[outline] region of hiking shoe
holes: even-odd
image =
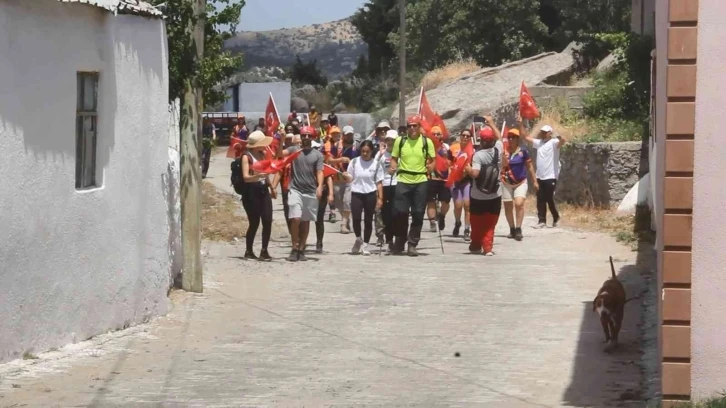
[[[366,256],[370,256],[371,254],[370,249],[369,251],[368,244],[366,243],[364,243],[362,247],[362,255]]]
[[[466,228],[464,232],[464,238],[465,242],[470,242],[471,240],[470,233],[470,229],[468,228]]]
[[[293,249],[287,259],[290,262],[295,262],[299,261],[299,251]]]
[[[300,250],[299,252],[298,250],[298,260],[301,261],[308,261],[308,259],[305,255],[304,251]]]
[[[486,252],[485,256],[490,257],[496,255],[491,251],[487,251],[489,252]]]
[[[350,230],[347,225],[343,224],[345,225],[341,225],[341,229],[340,233],[343,234],[350,234]]]
[[[436,232],[438,231],[436,222],[435,221],[431,221],[430,224],[430,232]]]
[[[377,239],[376,247],[378,247],[382,248],[385,244],[385,240],[383,236],[382,236]]]
[[[559,216],[558,218],[553,220],[553,223],[552,228],[556,228],[560,219]]]
[[[515,233],[514,238],[516,241],[522,241],[523,238],[522,229],[521,227],[515,229]]]
[[[409,244],[407,254],[410,257],[418,257],[419,255],[415,246]]]
[[[315,252],[318,254],[322,254],[323,252],[323,244],[321,243],[317,243]]]
[[[546,227],[546,223],[544,222],[540,222],[535,226],[532,228],[537,229],[541,229]]]
[[[259,259],[254,253],[252,250],[247,250],[245,253],[244,258],[248,260],[257,260]]]
[[[439,214],[438,217],[438,226],[440,231],[443,231],[445,228],[445,217],[443,214]]]
[[[482,252],[481,248],[478,248],[472,247],[470,244],[469,249],[470,253],[472,254],[476,254],[478,255],[482,253]]]
[[[393,242],[390,242],[388,243],[387,252],[392,254],[396,252],[396,250],[395,246]]]
[[[456,221],[455,226],[452,234],[454,238],[459,236],[459,234],[461,226],[461,222]]]
[[[262,249],[259,258],[260,261],[270,261],[273,259],[269,254],[267,249]]]
[[[363,244],[363,240],[359,237],[360,238],[356,238],[356,240],[352,248],[351,253],[354,255],[356,255],[360,253],[361,247]]]
[[[329,215],[328,221],[331,223],[336,223],[336,217],[335,213],[331,212]]]
[[[510,226],[510,232],[507,236],[508,239],[514,239],[516,235],[516,228],[511,228]]]

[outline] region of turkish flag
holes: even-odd
[[[265,113],[265,132],[267,136],[274,137],[275,132],[277,131],[281,123],[279,117],[274,101],[271,94],[270,94],[268,102]]]
[[[276,172],[283,171],[287,166],[292,164],[292,162],[302,153],[302,149],[295,152],[284,158],[279,160],[275,160],[271,161],[270,168]]]
[[[522,81],[520,92],[520,98],[519,102],[520,116],[524,119],[532,120],[540,116],[538,109],[533,99],[524,82]]]
[[[230,140],[230,144],[227,151],[226,156],[228,158],[235,158],[235,145],[241,145],[243,153],[246,148],[248,142],[235,137],[231,137]]]
[[[269,160],[259,160],[252,164],[252,170],[258,173],[271,174],[276,172],[271,167],[271,161]]]
[[[446,187],[449,188],[453,187],[455,183],[462,179],[464,175],[464,169],[469,161],[470,157],[467,153],[462,152],[457,158],[454,164],[449,173],[446,183]]]
[[[324,168],[323,171],[324,177],[330,177],[338,175],[341,172],[328,164],[324,164]]]
[[[433,111],[424,91],[422,88],[420,99],[418,114],[422,119],[422,127],[426,135],[431,138],[435,139],[431,133],[431,129],[436,126],[440,127],[445,140],[449,138],[449,133],[441,117],[437,113]]]

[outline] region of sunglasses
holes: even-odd
[[[419,125],[415,124],[410,124],[406,126],[409,128],[418,128]]]

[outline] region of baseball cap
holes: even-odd
[[[331,134],[337,133],[341,133],[341,132],[340,128],[336,126],[332,126],[329,130],[328,133]]]
[[[386,129],[391,129],[390,123],[387,121],[382,121],[378,124],[377,129],[388,128]]]
[[[345,126],[343,129],[343,134],[346,135],[350,134],[354,134],[355,132],[354,128],[351,126]]]
[[[439,134],[443,132],[439,126],[435,126],[431,128],[431,133],[434,134],[439,133]]]
[[[520,133],[518,129],[509,129],[507,135],[510,135],[518,137],[520,136]]]
[[[305,126],[300,130],[301,135],[313,135],[315,134],[315,130],[311,127],[309,126]]]
[[[493,141],[495,140],[495,136],[493,130],[489,127],[485,127],[480,130],[479,135],[480,140],[488,142]]]
[[[544,125],[541,129],[541,131],[546,132],[552,132],[553,130],[553,128],[549,125]]]
[[[412,115],[414,116],[410,116],[407,120],[407,124],[411,124],[420,125],[421,123],[421,117],[418,115]]]
[[[398,131],[394,130],[388,130],[385,136],[385,139],[395,139],[399,136]]]

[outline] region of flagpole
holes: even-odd
[[[276,104],[274,100],[274,98],[271,92],[269,93],[271,101],[272,99],[273,106],[275,110],[276,115],[280,121],[281,122],[282,122],[280,118],[279,112],[276,106]]]
[[[421,105],[424,89],[422,85],[419,97],[418,108],[418,113],[420,116],[421,112]]]

